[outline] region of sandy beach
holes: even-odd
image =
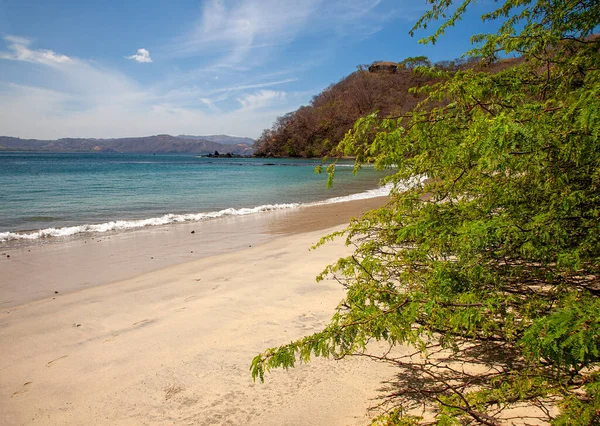
[[[224,425],[368,425],[368,408],[375,405],[381,383],[394,374],[388,367],[361,359],[317,360],[289,371],[275,371],[268,375],[264,384],[253,382],[248,371],[252,357],[265,348],[275,346],[320,329],[328,320],[344,292],[334,280],[316,283],[314,277],[328,264],[350,251],[341,240],[311,251],[307,249],[330,229],[337,229],[352,216],[383,203],[385,199],[374,199],[275,214],[262,214],[229,223],[225,221],[180,225],[119,235],[13,249],[10,258],[2,257],[0,329],[0,425],[42,424],[47,425],[161,425],[165,424]]]

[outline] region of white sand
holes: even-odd
[[[276,371],[266,376],[266,384],[253,383],[248,370],[252,357],[265,348],[278,345],[320,329],[326,323],[344,292],[336,282],[315,283],[314,277],[328,264],[350,250],[339,241],[314,251],[307,250],[325,232],[318,231],[283,237],[259,246],[176,265],[113,284],[101,285],[5,309],[0,314],[0,425],[38,424],[43,425],[218,425],[368,425],[365,415],[383,380],[391,378],[394,372],[388,367],[361,359],[334,361],[317,360],[289,371]]]

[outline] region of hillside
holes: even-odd
[[[414,73],[414,67],[418,65],[431,65],[426,57],[408,58],[401,62],[376,62],[369,66],[362,65],[354,72],[337,83],[330,86],[314,97],[308,106],[302,106],[297,110],[277,118],[271,129],[265,129],[254,145],[254,156],[295,157],[320,157],[328,154],[352,127],[358,118],[379,111],[380,116],[385,117],[401,115],[413,109],[422,98],[409,92],[410,88],[432,84],[436,80]],[[490,64],[481,65],[478,60],[465,61],[459,59],[451,61],[442,61],[434,65],[450,71],[472,67],[483,67],[490,72],[495,72],[510,65],[515,60],[505,60]]]
[[[157,135],[153,136],[111,139],[69,138],[50,140],[24,139],[4,136],[0,136],[0,150],[66,152],[114,152],[137,153],[183,153],[208,154],[217,151],[221,153],[231,153],[237,155],[252,155],[252,146],[248,143],[225,144],[202,139],[188,139],[167,135]]]

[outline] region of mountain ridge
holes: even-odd
[[[229,153],[237,155],[253,155],[252,143],[233,143],[227,144],[215,142],[205,139],[189,139],[163,134],[149,136],[105,139],[89,138],[63,138],[52,140],[28,139],[6,136],[0,136],[0,151],[35,151],[58,152],[112,152],[135,153],[176,153],[211,154],[217,151],[221,153]]]

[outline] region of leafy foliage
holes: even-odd
[[[410,57],[409,57],[401,61],[399,65],[408,68],[412,69],[418,66],[420,66],[431,67],[431,63],[427,57],[420,55],[422,56]]]
[[[523,59],[493,74],[473,67],[452,72],[438,68],[416,67],[417,71],[437,82],[414,90],[424,99],[412,111],[398,118],[380,119],[375,113],[359,119],[338,146],[344,153],[357,157],[357,163],[374,162],[378,167],[395,169],[389,180],[396,184],[388,205],[353,221],[345,231],[326,237],[323,242],[342,234],[357,247],[354,254],[328,267],[318,279],[331,274],[346,287],[346,296],[325,330],[255,356],[251,366],[252,376],[261,380],[269,369],[294,367],[295,362],[308,362],[311,356],[331,357],[362,356],[398,366],[398,379],[388,384],[390,396],[381,404],[390,411],[375,424],[497,424],[518,414],[531,424],[547,420],[559,425],[600,425],[600,141],[600,39],[592,34],[600,23],[600,3],[595,1],[551,0],[504,0],[482,19],[502,22],[498,33],[472,36],[477,45],[469,54],[490,61],[503,54],[520,54]],[[430,0],[431,10],[416,24],[416,29],[444,17],[446,22],[426,41],[435,42],[449,26],[456,24],[471,2],[467,0],[452,9],[451,0]],[[391,349],[381,354],[368,350],[373,339],[388,343]],[[393,351],[398,344],[415,347],[412,353]],[[524,405],[530,408],[519,414],[511,410]],[[430,408],[428,412],[413,411],[424,404]]]

